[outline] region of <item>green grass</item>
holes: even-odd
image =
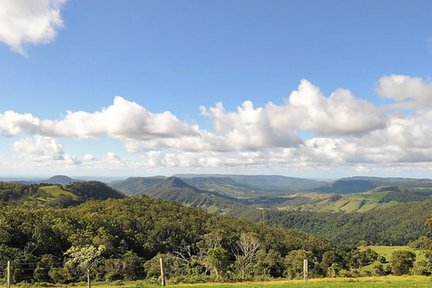
[[[415,253],[416,255],[416,262],[414,263],[425,260],[424,250],[416,249],[414,249],[408,246],[361,246],[360,249],[363,250],[369,248],[374,251],[380,255],[385,257],[387,261],[387,263],[380,263],[379,261],[375,261],[375,262],[367,266],[361,267],[360,271],[372,271],[374,266],[378,264],[382,264],[385,269],[389,264],[388,262],[390,261],[392,253],[399,250],[410,251]]]
[[[285,207],[280,206],[279,209],[284,210],[296,210],[320,212],[349,212],[347,213],[356,212],[365,212],[376,209],[380,209],[390,207],[401,203],[396,201],[392,201],[384,203],[379,202],[383,197],[389,193],[388,191],[381,192],[372,190],[368,192],[351,194],[344,195],[339,199],[335,201],[331,201],[332,194],[322,194],[316,195],[316,193],[306,193],[298,194],[304,197],[310,198],[310,203],[305,204],[298,206],[290,206],[288,201]]]
[[[430,277],[422,276],[386,276],[384,277],[373,277],[351,278],[334,278],[310,279],[308,283],[304,284],[302,280],[278,280],[263,282],[222,283],[188,284],[182,284],[172,285],[168,282],[168,287],[185,288],[213,287],[220,288],[239,288],[243,287],[248,288],[264,288],[264,287],[279,288],[289,287],[298,288],[307,287],[322,288],[330,287],[328,288],[357,287],[378,287],[401,288],[409,288],[432,287],[432,280]],[[135,282],[97,283],[91,285],[96,288],[113,288],[117,287],[130,288],[154,288],[162,286],[153,285],[143,282],[139,281]],[[55,287],[71,287],[82,288],[86,287],[85,282],[71,286],[61,285]],[[21,286],[24,287],[36,287],[34,286]]]
[[[390,260],[392,253],[399,250],[410,251],[415,253],[416,255],[416,262],[424,260],[426,260],[425,258],[424,251],[419,249],[414,249],[408,246],[363,246],[365,247],[361,247],[361,249],[365,249],[369,248],[371,249],[380,255],[384,256],[388,261]]]
[[[22,198],[21,201],[26,205],[33,207],[45,207],[53,205],[55,206],[59,204],[62,199],[68,199],[72,201],[79,198],[71,192],[63,189],[61,186],[55,185],[50,185],[48,186],[43,186],[38,188],[38,193],[34,195],[29,195]]]
[[[54,197],[65,196],[71,197],[75,197],[76,196],[72,193],[73,192],[67,191],[56,185],[53,185],[49,186],[43,186],[38,189]]]

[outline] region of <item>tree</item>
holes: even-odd
[[[303,273],[303,267],[304,259],[310,259],[312,255],[311,256],[312,253],[308,251],[302,250],[294,250],[290,252],[289,252],[287,256],[285,257],[285,261],[287,272],[288,277],[292,279],[299,277],[301,277]]]
[[[161,253],[144,263],[144,267],[147,274],[147,278],[153,278],[155,281],[161,275],[160,264],[160,258],[162,258],[164,262],[164,273],[166,278],[170,278],[176,276],[181,275],[183,271],[183,264],[180,258],[170,253],[166,254]]]
[[[257,254],[257,263],[255,266],[255,275],[258,275],[274,277],[282,277],[285,269],[284,258],[280,255],[279,251],[272,249],[268,250],[260,249]]]
[[[396,275],[400,275],[407,274],[414,265],[414,263],[416,259],[416,255],[414,252],[402,250],[399,250],[392,253],[390,261],[390,266],[391,264],[393,274]]]
[[[71,258],[66,262],[65,266],[75,267],[79,270],[86,273],[87,277],[88,287],[91,287],[90,277],[90,273],[92,266],[96,264],[100,260],[102,259],[101,255],[102,255],[106,248],[102,245],[97,248],[91,245],[89,245],[82,247],[77,247],[73,246],[64,253]]]
[[[258,250],[260,247],[260,241],[255,233],[242,233],[236,247],[237,248],[234,253],[236,260],[236,268],[239,270],[241,278],[245,278],[246,275],[251,273],[252,268],[256,263],[256,258]]]
[[[212,248],[208,250],[207,254],[207,258],[208,264],[213,271],[215,275],[217,280],[219,280],[222,274],[227,270],[229,262],[229,253],[223,248]]]
[[[50,269],[55,266],[54,264],[57,260],[53,255],[49,254],[46,254],[41,256],[39,261],[36,266],[36,268],[33,273],[33,277],[35,281],[40,282],[51,282],[53,281],[49,274]]]

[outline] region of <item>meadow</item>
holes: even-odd
[[[424,276],[385,276],[381,277],[342,278],[332,278],[310,279],[306,284],[301,280],[279,280],[263,282],[220,283],[179,284],[172,285],[168,282],[167,287],[184,288],[214,287],[219,288],[259,288],[263,287],[278,288],[287,288],[285,287],[302,288],[310,287],[319,288],[330,288],[371,287],[408,288],[432,287],[432,278]],[[114,288],[118,287],[127,288],[155,288],[160,286],[140,281],[134,282],[93,283],[92,287],[97,288]],[[87,283],[77,283],[70,285],[56,285],[48,286],[38,285],[37,287],[68,287],[83,288],[87,287]],[[36,287],[31,285],[21,285],[19,286],[12,286],[15,287]]]

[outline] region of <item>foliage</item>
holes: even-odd
[[[288,228],[297,229],[315,234],[322,235],[331,241],[336,244],[355,244],[362,240],[376,244],[387,245],[405,245],[410,241],[414,240],[429,232],[425,224],[427,220],[432,213],[432,200],[428,199],[420,202],[414,202],[403,204],[381,209],[373,210],[362,213],[334,213],[286,211],[273,210],[269,209],[265,211],[264,215],[266,223],[272,225],[278,224]],[[257,217],[255,212],[243,216],[248,219],[258,221],[262,216]]]
[[[263,223],[254,223],[225,216],[210,214],[200,209],[182,206],[171,202],[153,199],[146,196],[123,197],[114,193],[101,183],[85,182],[62,186],[3,184],[4,190],[14,192],[4,194],[5,203],[0,212],[0,260],[3,264],[8,260],[12,261],[14,281],[68,283],[83,280],[83,272],[91,272],[92,278],[102,281],[121,281],[147,278],[151,282],[159,277],[159,257],[165,258],[167,278],[188,282],[216,280],[247,280],[289,276],[295,278],[300,277],[303,259],[309,259],[309,274],[313,277],[334,276],[357,276],[361,267],[371,265],[378,259],[376,253],[366,247],[360,249],[355,246],[334,246],[325,239],[278,225],[268,226]],[[52,205],[29,205],[31,198],[40,197],[38,201],[58,195],[73,196],[76,203],[67,207]],[[427,273],[428,263],[416,266],[419,275]],[[270,213],[267,217],[278,215]],[[85,202],[78,205],[79,200]]]
[[[283,258],[292,250],[303,249],[316,257],[331,247],[329,242],[321,238],[278,226],[272,227],[208,213],[200,209],[185,207],[171,202],[152,199],[144,196],[100,201],[87,201],[80,205],[66,208],[28,207],[9,205],[0,210],[0,261],[13,260],[15,281],[67,283],[83,279],[83,270],[91,265],[93,278],[101,280],[121,280],[151,278],[158,275],[158,264],[154,262],[160,254],[166,256],[168,276],[177,277],[191,275],[204,279],[228,277],[233,278],[268,276],[281,277],[284,272]]]
[[[399,251],[394,251],[390,259],[390,263],[392,270],[393,274],[398,275],[408,274],[411,268],[413,268],[415,260],[416,260],[416,255],[414,252],[401,250]]]

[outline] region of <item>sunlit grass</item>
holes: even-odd
[[[323,288],[327,287],[331,288],[354,287],[380,287],[403,288],[409,288],[432,287],[432,278],[424,276],[385,276],[381,277],[371,277],[349,278],[332,278],[310,279],[306,285],[302,280],[283,280],[285,279],[262,282],[252,282],[230,283],[211,283],[189,284],[183,284],[171,285],[168,280],[168,287],[187,288],[211,287],[224,288],[235,288],[239,287],[252,288],[259,288],[266,287],[277,288],[292,287],[296,288],[307,287]],[[160,286],[141,281],[131,282],[120,282],[108,283],[93,283],[91,287],[100,288],[113,288],[117,287],[130,288],[155,288]],[[80,284],[64,285],[57,285],[54,287],[70,287],[83,288],[87,287],[86,283],[78,283]],[[29,286],[24,285],[21,287],[37,287],[31,285]]]

